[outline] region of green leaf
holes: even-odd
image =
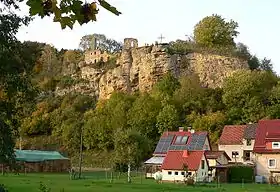
[[[30,0],[28,0],[26,4],[30,7],[29,12],[31,16],[33,16],[37,14],[42,13],[43,11],[42,1]]]
[[[112,6],[104,0],[98,0],[101,6],[107,10],[113,13],[118,16],[122,13],[120,12],[116,9],[117,8]]]
[[[60,21],[62,29],[65,29],[66,27],[67,26],[72,29],[73,28],[73,24],[74,24],[71,18],[69,17],[61,17],[61,21]]]

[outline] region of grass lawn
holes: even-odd
[[[221,187],[219,188],[214,184],[199,186],[192,187],[181,184],[167,183],[160,184],[156,184],[154,180],[137,177],[133,177],[131,184],[126,183],[125,175],[117,179],[114,179],[110,184],[110,175],[104,176],[105,173],[101,173],[103,174],[91,176],[86,175],[85,179],[79,180],[70,180],[68,174],[29,174],[13,175],[11,174],[3,176],[0,176],[0,184],[4,184],[10,192],[40,192],[39,187],[41,182],[49,188],[51,189],[51,192],[58,192],[62,191],[69,192],[91,192],[93,191],[100,192],[162,192],[177,191],[200,192],[215,192],[219,191],[228,192],[280,192],[280,186],[271,186],[267,184],[244,184],[244,186],[241,184],[221,184]]]

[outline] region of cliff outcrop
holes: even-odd
[[[128,38],[124,40],[124,46],[122,52],[115,55],[111,55],[94,50],[85,52],[85,61],[79,64],[80,73],[79,74],[80,78],[87,80],[87,83],[77,84],[65,90],[57,90],[57,93],[61,94],[72,91],[84,92],[89,94],[96,95],[101,99],[105,99],[109,98],[113,91],[118,91],[133,92],[138,90],[141,92],[150,91],[152,87],[162,76],[168,72],[171,72],[175,77],[179,77],[191,74],[196,73],[199,77],[203,86],[215,88],[216,87],[221,87],[225,78],[231,75],[234,71],[242,69],[249,69],[247,61],[242,60],[238,58],[209,54],[191,53],[183,55],[179,54],[169,54],[167,50],[169,44],[162,44],[140,47],[138,47],[138,43],[136,39]],[[96,62],[103,59],[108,60],[111,58],[109,57],[116,57],[116,61],[115,66],[109,69],[105,70],[101,68],[95,68]]]

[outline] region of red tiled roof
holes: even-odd
[[[204,154],[204,151],[169,151],[168,152],[165,158],[161,167],[162,169],[169,170],[181,170],[183,169],[183,165],[186,164],[188,166],[188,170],[193,171],[194,171],[198,170],[200,163]],[[187,156],[185,156],[186,152],[187,152]]]
[[[246,129],[247,125],[225,125],[222,134],[219,140],[219,144],[224,145],[238,145],[242,144],[242,142],[244,134],[244,130]]]
[[[232,160],[231,159],[227,154],[225,151],[206,151],[205,153],[206,159],[217,159],[222,155],[224,155],[228,160]]]
[[[276,152],[279,153],[280,151],[280,150],[270,149],[266,149],[266,142],[269,141],[280,141],[280,119],[275,119],[273,120],[261,120],[258,122],[258,126],[256,132],[256,137],[253,151],[259,153],[272,153]]]

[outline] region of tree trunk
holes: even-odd
[[[128,178],[128,183],[131,183],[131,164],[129,162],[128,167],[128,176],[127,174]]]

